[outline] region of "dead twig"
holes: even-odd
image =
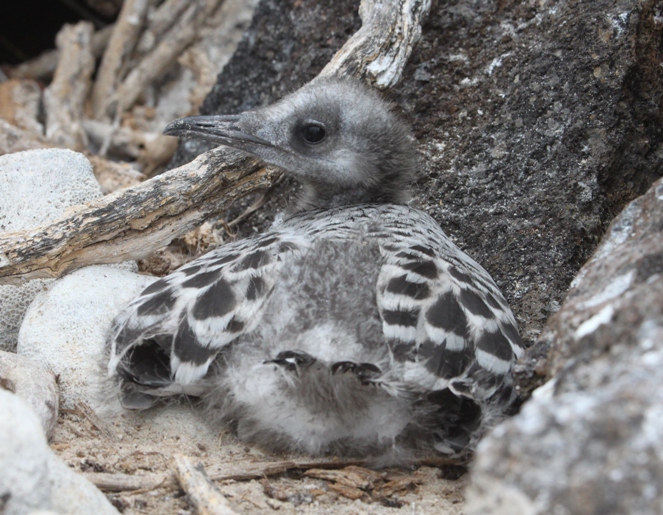
[[[188,7],[181,17],[163,37],[162,41],[129,73],[116,92],[118,113],[122,113],[133,105],[138,97],[144,92],[145,88],[166,71],[172,64],[176,62],[179,55],[194,42],[207,17],[218,7],[220,0],[207,1],[197,0]]]
[[[156,10],[148,15],[148,26],[141,36],[137,46],[138,52],[145,54],[151,50],[157,42],[161,40],[166,32],[180,19],[183,13],[190,4],[190,0],[165,0]]]
[[[91,407],[86,403],[81,401],[76,403],[76,407],[84,418],[88,420],[88,422],[107,438],[112,441],[117,440],[116,436],[113,432],[108,429],[107,424],[105,424]]]
[[[281,475],[293,471],[304,471],[305,475],[316,478],[334,480],[340,475],[324,475],[324,471],[348,468],[359,477],[353,487],[361,486],[367,481],[374,481],[383,474],[365,468],[367,464],[364,460],[322,460],[320,461],[295,461],[232,463],[208,467],[209,478],[213,481],[245,481]],[[82,473],[85,477],[103,491],[110,492],[115,492],[157,488],[157,485],[166,487],[175,485],[177,481],[173,477],[156,474],[152,474],[137,476],[125,474],[95,473]],[[461,465],[465,463],[447,458],[420,459],[415,466],[440,467],[452,465]],[[353,470],[352,467],[358,467],[362,470]],[[401,479],[396,477],[393,481]],[[345,472],[344,477],[349,477]]]
[[[173,458],[174,472],[182,488],[187,494],[190,501],[195,507],[197,511],[200,515],[233,515],[236,513],[230,506],[227,500],[215,484],[213,484],[205,472],[202,464],[195,464],[187,457],[181,454],[175,454]]]
[[[44,108],[46,115],[46,138],[59,146],[79,150],[83,150],[87,145],[87,138],[82,126],[83,107],[91,86],[91,76],[94,69],[94,58],[91,47],[92,41],[93,25],[88,22],[81,22],[76,25],[65,25],[56,38],[61,57],[52,82],[44,92],[43,99]]]
[[[432,0],[406,0],[398,2],[385,2],[378,0],[362,0],[359,10],[363,25],[338,52],[321,72],[320,76],[337,75],[352,75],[366,79],[380,89],[386,89],[395,85],[400,78],[405,65],[414,47],[421,35],[421,25],[430,10]]]
[[[85,205],[48,226],[0,235],[0,283],[19,284],[25,280],[42,277],[56,277],[70,270],[83,266],[144,258],[173,239],[181,236],[203,223],[207,219],[228,209],[234,201],[258,189],[266,189],[280,172],[262,167],[257,160],[225,148],[217,148],[200,156],[192,162],[133,187],[118,191]]]
[[[80,474],[91,482],[103,492],[130,492],[137,493],[140,491],[148,491],[163,487],[173,487],[177,485],[176,479],[170,474],[160,474],[134,475],[115,473],[93,472],[86,472]]]
[[[114,29],[105,51],[97,74],[97,78],[92,93],[92,107],[96,119],[105,120],[110,118],[108,111],[113,98],[123,65],[127,57],[136,45],[149,5],[149,0],[126,0],[123,5]]]

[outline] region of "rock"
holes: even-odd
[[[663,512],[663,335],[663,180],[658,180],[646,194],[630,204],[611,224],[599,248],[577,276],[562,308],[548,323],[540,343],[549,349],[547,366],[543,367],[552,378],[515,418],[497,427],[479,446],[468,497],[468,513],[513,513],[513,503],[520,503],[522,513],[622,513],[657,514]]]
[[[50,440],[57,422],[59,405],[59,394],[55,376],[52,371],[35,363],[28,359],[10,352],[0,351],[0,387],[12,392],[30,405],[40,419],[46,437]]]
[[[0,480],[0,505],[3,515],[21,515],[40,510],[52,511],[56,513],[109,515],[118,513],[102,493],[86,480],[73,472],[52,453],[48,446],[38,418],[27,404],[12,393],[0,389]]]
[[[536,338],[549,315],[558,310],[573,277],[597,245],[609,222],[628,202],[644,192],[663,172],[663,76],[659,47],[662,29],[655,0],[600,0],[585,2],[504,0],[499,2],[457,0],[435,3],[399,86],[386,95],[412,126],[422,154],[420,178],[415,186],[415,203],[431,214],[457,243],[491,273],[505,293],[519,321],[524,338],[530,342]],[[263,104],[297,87],[312,78],[359,24],[355,0],[313,0],[277,2],[263,0],[256,9],[252,25],[203,105],[202,114],[232,113]],[[241,236],[265,227],[293,194],[291,182],[276,189],[271,204],[238,229]],[[206,148],[191,140],[181,143],[173,164],[185,162]]]
[[[72,409],[78,401],[83,401],[95,409],[99,407],[102,385],[106,375],[106,339],[113,319],[123,306],[157,278],[133,273],[127,270],[106,266],[91,266],[76,271],[54,282],[48,290],[37,296],[26,313],[18,338],[17,353],[50,368],[59,378],[62,406]]]
[[[0,156],[0,232],[8,232],[17,231],[46,224],[59,218],[70,207],[101,197],[101,189],[95,178],[89,161],[81,154],[69,150],[57,149],[42,149],[22,152]],[[13,351],[16,346],[16,341],[21,321],[30,303],[37,293],[44,290],[51,281],[47,279],[37,279],[20,286],[0,285],[0,350]]]

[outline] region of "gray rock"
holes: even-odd
[[[137,274],[119,268],[106,266],[91,266],[76,271],[54,282],[48,290],[37,296],[26,313],[18,338],[17,353],[49,368],[58,375],[62,406],[72,409],[79,400],[96,409],[100,401],[99,394],[105,379],[104,360],[106,353],[105,343],[112,320],[120,309],[157,278]]]
[[[12,392],[25,401],[33,408],[40,420],[47,439],[51,438],[57,422],[59,405],[59,394],[55,376],[51,370],[39,365],[24,357],[10,352],[0,351],[0,387]]]
[[[62,216],[68,208],[101,197],[101,189],[93,173],[91,164],[82,154],[62,149],[43,149],[21,152],[0,156],[0,232],[9,232],[18,231],[46,224],[55,220]],[[35,279],[20,286],[8,285],[0,285],[0,350],[15,351],[19,327],[24,314],[33,298],[50,284],[50,279]]]
[[[12,393],[0,389],[0,471],[0,505],[3,515],[24,515],[40,510],[52,511],[56,513],[109,515],[118,513],[102,493],[86,480],[76,474],[57,458],[48,447],[40,422],[29,405]]]
[[[658,514],[663,512],[663,321],[663,180],[658,180],[646,194],[630,204],[613,222],[597,251],[577,276],[562,308],[548,323],[541,342],[549,349],[546,369],[552,378],[515,418],[496,428],[479,446],[468,493],[468,513],[514,513],[512,503],[521,503],[523,513],[545,513]]]

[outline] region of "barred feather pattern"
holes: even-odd
[[[235,423],[245,438],[259,441],[268,446],[303,450],[314,454],[331,451],[360,453],[406,439],[424,439],[423,434],[433,435],[436,450],[454,454],[471,443],[454,425],[467,425],[465,433],[480,434],[473,409],[503,411],[513,402],[510,374],[512,362],[524,352],[514,317],[495,283],[483,268],[457,248],[428,214],[406,206],[370,204],[309,211],[291,216],[270,231],[255,238],[226,244],[151,285],[116,318],[110,338],[111,358],[108,370],[142,393],[156,397],[182,393],[211,395],[211,403],[223,410],[224,419]],[[314,336],[321,344],[287,342],[286,331],[269,330],[260,325],[278,324],[280,306],[290,301],[278,283],[299,268],[317,265],[306,258],[325,251],[325,245],[338,247],[376,261],[367,265],[376,271],[369,278],[375,320],[366,322],[366,334],[381,333],[377,336],[333,349],[334,360],[322,348],[331,336]],[[267,411],[268,396],[253,405],[245,397],[256,389],[255,385],[242,390],[231,382],[243,382],[246,372],[277,363],[295,375],[279,371],[274,380],[300,399],[291,406],[294,414],[306,403],[318,405],[295,417],[306,427],[283,438],[283,432],[291,431],[285,422],[278,428],[272,427],[290,404],[278,401],[278,412]],[[330,404],[328,391],[312,401],[310,391],[325,389],[321,385],[340,370],[358,370],[355,361],[364,367],[359,382],[328,386],[333,396],[345,400],[348,412],[323,426],[308,427],[304,421],[311,412],[342,413]],[[410,423],[387,424],[379,443],[369,441],[374,429],[358,429],[354,408],[364,411],[372,398],[381,406],[380,419],[391,416],[410,418]],[[128,357],[147,342],[156,342],[168,359],[160,373],[136,371]],[[459,421],[443,420],[445,408],[455,412]],[[357,393],[349,388],[361,388],[370,383],[373,390]],[[363,435],[359,446],[350,443],[359,432]],[[316,302],[315,292],[301,302]],[[279,339],[279,343],[263,343],[269,338]],[[301,354],[282,354],[287,349]],[[461,411],[471,415],[465,422]],[[348,350],[356,343],[360,350]]]

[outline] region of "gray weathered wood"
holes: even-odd
[[[133,187],[122,190],[85,205],[48,226],[14,233],[3,233],[0,238],[0,282],[16,284],[28,279],[59,276],[68,271],[87,265],[110,263],[143,258],[173,239],[195,228],[212,215],[225,211],[236,200],[249,193],[267,188],[280,172],[264,168],[257,160],[225,148],[218,148],[202,155],[192,162]]]
[[[205,472],[201,464],[194,464],[191,459],[181,454],[175,454],[173,457],[173,469],[178,480],[183,490],[187,493],[189,500],[194,506],[199,515],[233,515],[236,513],[231,507],[227,500],[215,484],[214,485]]]
[[[359,10],[363,25],[336,54],[319,75],[351,75],[362,78],[380,89],[387,89],[393,86],[399,81],[406,62],[421,35],[421,24],[430,11],[431,0],[407,0],[396,2],[385,2],[377,0],[362,0]]]

